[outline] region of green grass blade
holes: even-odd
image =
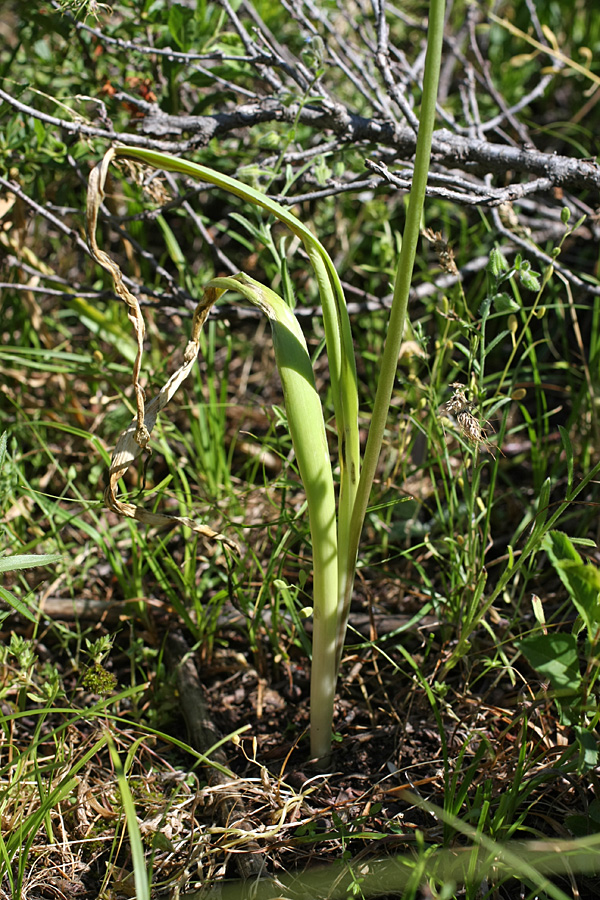
[[[150,900],[150,889],[148,876],[146,868],[142,838],[137,820],[134,801],[121,760],[111,737],[107,735],[110,754],[116,771],[129,837],[134,875],[136,900]]]

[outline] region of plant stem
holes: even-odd
[[[430,6],[422,102],[413,178],[399,262],[394,285],[393,299],[380,373],[362,469],[353,510],[346,547],[340,546],[340,553],[344,552],[347,576],[345,580],[345,595],[338,632],[337,660],[341,658],[346,623],[348,615],[359,543],[369,498],[380,454],[396,373],[400,349],[403,337],[410,288],[419,235],[429,167],[443,41],[445,0],[431,0]]]

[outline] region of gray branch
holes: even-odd
[[[92,125],[78,118],[71,121],[46,114],[14,98],[0,88],[0,98],[17,110],[74,135],[97,137],[131,146],[144,146],[167,152],[180,153],[195,147],[207,146],[211,139],[266,122],[282,122],[292,124],[298,119],[317,131],[335,135],[341,143],[374,145],[382,150],[393,149],[396,159],[409,159],[415,154],[416,136],[412,128],[388,121],[356,115],[338,103],[332,111],[313,104],[300,108],[294,103],[287,106],[275,97],[243,104],[231,111],[203,116],[185,115],[171,116],[161,111],[158,105],[138,100],[138,105],[145,115],[141,122],[142,135],[110,130]],[[600,166],[593,160],[581,160],[541,152],[532,148],[521,148],[455,134],[443,128],[434,133],[431,158],[436,164],[481,175],[487,173],[504,175],[509,171],[545,179],[546,190],[556,187],[600,192]],[[160,140],[166,135],[192,135],[186,141]]]

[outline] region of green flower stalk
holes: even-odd
[[[377,389],[365,452],[364,462],[348,529],[348,544],[345,557],[348,568],[346,583],[338,642],[337,660],[339,665],[347,621],[359,542],[372,486],[381,450],[394,383],[407,314],[409,294],[420,231],[431,153],[442,52],[444,27],[445,0],[431,0],[430,5],[422,103],[415,157],[413,179],[399,260],[394,285],[393,298]]]

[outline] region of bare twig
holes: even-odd
[[[0,88],[0,97],[19,111],[78,136],[104,138],[108,141],[172,152],[185,152],[193,147],[204,146],[213,138],[240,128],[250,128],[261,122],[274,121],[293,123],[299,121],[319,131],[332,131],[345,143],[353,144],[368,143],[393,148],[399,156],[410,158],[416,149],[416,138],[413,129],[351,113],[339,104],[334,113],[316,105],[300,107],[294,103],[286,106],[275,98],[238,107],[234,112],[207,116],[170,116],[155,108],[142,122],[143,131],[152,138],[130,133],[118,133],[77,121],[64,120],[44,113],[14,98]],[[555,187],[592,190],[600,194],[600,166],[593,160],[580,160],[542,152],[529,148],[519,148],[461,136],[442,129],[434,133],[431,157],[436,163],[472,172],[488,172],[504,176],[508,170],[548,178]],[[157,135],[192,133],[188,141],[158,141]]]
[[[454,189],[444,188],[438,188],[432,185],[427,187],[427,195],[440,197],[466,205],[496,207],[532,194],[548,192],[554,186],[550,178],[539,178],[527,183],[510,185],[506,188],[497,188],[490,186],[484,186],[455,177],[435,173],[431,173],[430,180],[447,181],[452,184]],[[411,177],[400,177],[390,172],[385,164],[366,159],[365,165],[370,169],[378,174],[389,183],[394,185],[400,189],[406,190],[410,189]]]
[[[521,237],[510,230],[503,223],[498,212],[495,208],[492,212],[495,227],[499,234],[508,239],[514,244],[520,247],[536,258],[538,262],[546,266],[551,266],[574,286],[595,296],[600,296],[600,287],[588,283],[584,281],[567,268],[544,252],[532,242]]]
[[[401,110],[409,125],[416,134],[418,130],[418,119],[403,92],[393,77],[389,62],[389,48],[388,44],[389,32],[386,15],[385,0],[380,0],[376,5],[377,27],[378,39],[377,44],[376,61],[389,94]]]

